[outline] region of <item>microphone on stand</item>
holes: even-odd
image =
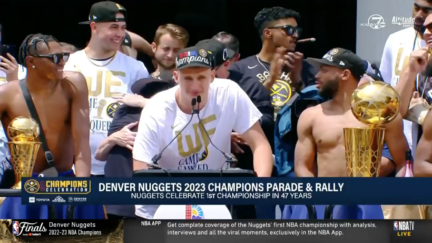
[[[216,146],[215,146],[210,137],[207,131],[202,123],[201,119],[199,115],[199,108],[201,101],[201,96],[197,96],[197,98],[196,100],[198,104],[198,109],[196,115],[197,113],[198,120],[200,125],[202,126],[211,145],[217,150],[225,157],[226,161],[226,163],[233,164],[233,163],[237,163],[238,161],[235,157],[229,154],[224,152],[221,150]]]
[[[163,148],[161,152],[157,154],[152,158],[152,163],[154,164],[147,164],[148,166],[163,170],[169,175],[168,171],[158,165],[158,163],[161,158],[163,153],[177,138],[187,127],[192,121],[195,114],[197,114],[197,110],[194,108],[197,103],[197,99],[195,98],[193,98],[191,103],[192,109],[192,113],[190,119],[186,124],[168,144]]]
[[[371,63],[371,67],[375,72],[375,74],[381,78],[381,80],[385,82],[385,81],[379,69],[375,63],[373,63],[372,65]]]

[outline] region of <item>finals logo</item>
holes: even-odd
[[[44,222],[29,222],[17,221],[13,221],[12,226],[12,231],[15,236],[40,236],[48,231],[45,227],[43,223]]]
[[[91,184],[89,180],[63,180],[65,179],[49,180],[40,181],[33,179],[28,179],[24,184],[24,189],[27,193],[34,194],[44,195],[51,194],[67,194],[71,195],[76,194],[89,194],[91,191]]]
[[[412,236],[412,231],[414,231],[414,221],[394,221],[393,224],[394,231],[397,231],[397,236],[400,237],[407,237]]]

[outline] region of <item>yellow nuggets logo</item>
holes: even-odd
[[[291,97],[292,91],[290,86],[287,81],[280,80],[276,80],[275,84],[273,85],[271,89],[272,105],[274,106],[281,107],[288,102],[288,101]]]
[[[113,103],[109,105],[108,106],[106,110],[107,114],[110,118],[114,118],[115,113],[117,109],[120,105],[119,103]]]

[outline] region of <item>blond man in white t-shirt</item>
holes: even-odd
[[[231,132],[235,131],[239,133],[252,150],[254,157],[253,161],[256,174],[260,177],[270,177],[272,172],[273,160],[271,148],[260,126],[259,121],[262,115],[254,105],[247,95],[235,82],[225,79],[215,79],[215,71],[213,70],[211,54],[203,46],[186,48],[177,55],[176,64],[178,70],[173,72],[175,80],[179,85],[169,90],[158,93],[147,103],[142,113],[133,151],[133,166],[135,171],[149,168],[151,164],[157,163],[165,169],[180,170],[218,170],[222,168],[226,161],[225,155],[229,155],[231,150]],[[136,205],[136,215],[141,218],[152,219],[158,205]],[[202,100],[192,108],[192,99]],[[165,147],[167,148],[160,154]]]

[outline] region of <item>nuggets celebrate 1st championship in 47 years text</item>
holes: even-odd
[[[100,182],[98,188],[100,192],[131,192],[131,199],[277,199],[281,198],[286,199],[312,199],[312,192],[342,192],[345,183],[316,183],[312,185],[311,183],[221,183],[173,183],[104,183]]]

